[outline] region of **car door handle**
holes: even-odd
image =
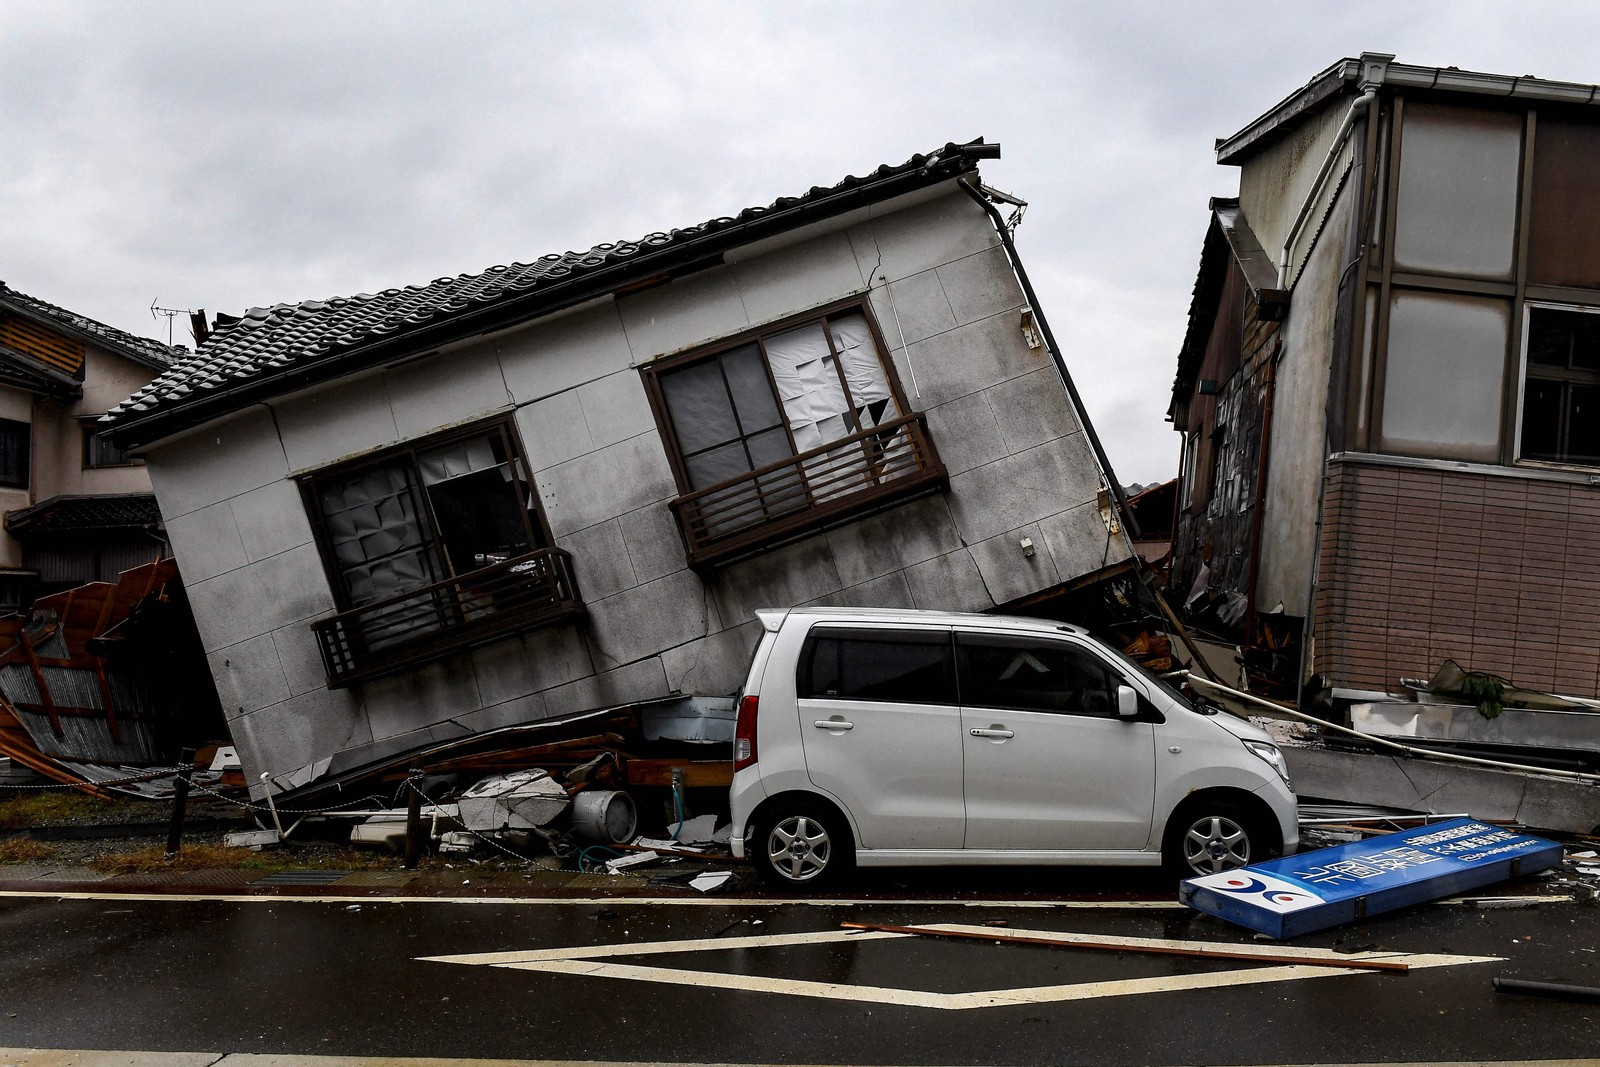
[[[972,736],[994,739],[1005,739],[1014,737],[1014,732],[1008,729],[1000,728],[973,728],[969,731]]]
[[[853,729],[853,723],[839,719],[830,719],[828,720],[816,720],[813,725],[817,728],[838,732],[847,731]]]

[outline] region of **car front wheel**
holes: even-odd
[[[779,805],[759,821],[753,841],[753,858],[762,876],[768,881],[787,886],[812,888],[836,884],[853,865],[853,845],[840,817],[816,804],[794,802]]]
[[[1167,865],[1178,878],[1188,878],[1231,870],[1267,858],[1266,840],[1257,820],[1233,805],[1218,803],[1181,813],[1168,828],[1163,857]]]

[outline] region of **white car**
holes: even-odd
[[[1166,865],[1181,877],[1221,871],[1294,850],[1298,843],[1295,799],[1282,755],[1262,729],[1230,715],[1205,711],[1078,627],[1045,620],[904,610],[830,608],[756,612],[764,628],[738,707],[731,803],[733,853],[750,857],[768,879],[791,887],[834,883],[854,865]]]

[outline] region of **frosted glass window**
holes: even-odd
[[[1522,115],[1414,103],[1406,108],[1403,122],[1393,264],[1397,269],[1444,273],[1484,279],[1508,279],[1513,267],[1522,138]]]
[[[1501,411],[1509,321],[1509,304],[1503,300],[1398,290],[1392,293],[1378,450],[1389,453],[1495,463],[1500,455]]]

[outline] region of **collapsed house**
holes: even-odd
[[[1240,168],[1238,197],[1214,201],[1169,411],[1184,447],[1171,591],[1193,618],[1244,643],[1254,680],[1289,697],[1313,674],[1340,688],[1391,690],[1401,677],[1426,678],[1446,659],[1538,689],[1591,697],[1600,692],[1600,654],[1591,638],[1600,613],[1600,577],[1594,573],[1600,442],[1590,408],[1600,386],[1600,244],[1592,238],[1600,200],[1600,111],[1593,87],[1395,63],[1390,55],[1367,54],[1338,62],[1216,148],[1219,163]]]
[[[457,738],[579,712],[737,690],[756,642],[755,608],[825,603],[974,610],[1043,605],[1095,576],[1131,569],[1133,553],[1118,516],[1119,493],[1038,308],[1029,305],[1009,229],[995,205],[1019,203],[982,185],[977,166],[999,152],[979,139],[697,226],[379,293],[264,307],[217,319],[195,354],[110,410],[104,425],[116,446],[146,458],[237,749],[251,780],[265,772],[281,790],[383,764]]]

